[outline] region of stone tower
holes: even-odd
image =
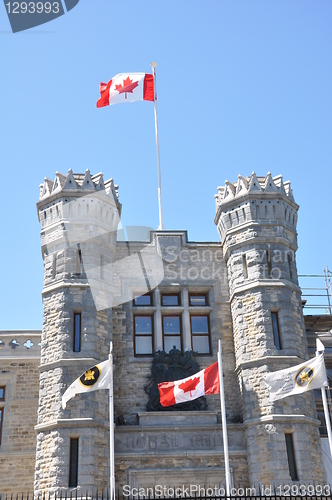
[[[117,188],[111,179],[105,182],[101,173],[91,176],[88,169],[85,174],[74,174],[70,169],[66,176],[57,172],[54,182],[47,178],[41,186],[40,197],[37,207],[41,230],[41,245],[44,264],[43,311],[38,419],[35,482],[35,493],[48,492],[79,485],[82,489],[94,487],[106,487],[109,474],[109,444],[108,399],[104,391],[97,391],[71,399],[63,411],[61,404],[62,395],[71,383],[84,371],[98,362],[107,359],[112,332],[111,306],[112,298],[107,264],[112,262],[115,252],[116,232],[121,206],[118,200]]]
[[[297,234],[296,230],[298,206],[294,200],[290,182],[283,182],[282,176],[271,177],[269,172],[266,177],[257,177],[254,173],[249,177],[238,176],[237,182],[231,183],[225,180],[225,186],[217,189],[215,221],[221,240],[228,271],[237,375],[242,397],[244,424],[247,441],[249,475],[251,484],[280,485],[299,480],[301,484],[316,483],[324,484],[324,468],[320,449],[319,422],[316,415],[312,391],[297,396],[293,396],[271,403],[263,378],[263,373],[282,369],[301,363],[308,358],[301,301],[301,292],[298,283],[295,255],[297,248]]]

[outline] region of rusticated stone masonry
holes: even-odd
[[[308,358],[301,302],[301,292],[298,284],[295,257],[297,246],[296,222],[298,206],[295,202],[289,182],[284,183],[281,176],[273,177],[268,173],[266,177],[257,177],[254,172],[248,179],[240,176],[235,183],[226,182],[224,187],[218,188],[216,199],[217,212],[215,219],[221,239],[227,263],[229,281],[237,375],[242,397],[242,405],[247,444],[249,475],[251,484],[292,484],[292,480],[298,480],[303,484],[315,481],[324,485],[325,475],[320,446],[319,424],[314,407],[313,396],[311,392],[271,403],[263,377],[264,373],[281,369],[297,364]],[[291,478],[287,454],[285,433],[292,433],[298,477]]]

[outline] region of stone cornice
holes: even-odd
[[[288,288],[291,290],[296,292],[301,295],[301,288],[297,285],[287,280],[283,279],[275,280],[270,278],[266,279],[251,280],[247,279],[248,283],[244,285],[238,286],[236,288],[232,293],[230,297],[230,304],[236,295],[245,292],[250,291],[256,288],[263,287],[263,288],[270,287],[281,287]]]
[[[4,360],[15,362],[20,361],[18,360],[33,361],[40,361],[41,356],[33,356],[25,355],[27,356],[21,355],[5,356],[1,356],[0,354],[0,362]]]
[[[53,419],[44,423],[35,425],[35,431],[40,431],[49,430],[57,428],[80,427],[85,426],[83,427],[99,426],[109,428],[109,423],[107,420],[103,420],[92,418],[78,418],[64,419],[60,418],[58,419]],[[122,426],[115,426],[115,434],[139,433],[143,432],[148,433],[154,431],[159,432],[163,432],[166,430],[159,426],[145,426],[143,427],[139,425],[126,425]],[[235,431],[233,430],[243,431],[243,424],[227,424],[227,429]],[[221,424],[218,425],[208,426],[206,430],[213,431],[221,431]],[[202,426],[188,426],[187,431],[198,431],[202,432]],[[167,432],[176,430],[181,431],[185,430],[183,426],[167,427]]]
[[[288,415],[274,414],[269,415],[265,415],[261,417],[249,419],[245,420],[243,424],[244,428],[252,427],[261,424],[269,424],[269,423],[273,424],[278,423],[283,424],[287,424],[290,426],[295,423],[314,425],[315,427],[319,427],[321,425],[320,420],[309,417],[305,415],[298,415],[294,414]]]
[[[92,418],[74,418],[70,419],[53,419],[44,423],[35,425],[35,430],[38,432],[56,429],[61,428],[75,428],[79,429],[81,427],[102,427],[109,428],[109,423],[110,422]]]
[[[35,450],[30,452],[28,451],[19,451],[13,452],[15,451],[9,451],[5,449],[1,449],[0,447],[0,458],[3,454],[7,460],[8,458],[12,457],[25,458],[30,457],[34,457],[36,456],[36,452]]]
[[[93,366],[97,364],[103,362],[94,358],[82,358],[76,357],[78,358],[64,358],[47,363],[38,366],[40,372],[42,372],[55,369],[60,367],[69,366],[73,364],[77,365],[78,364],[85,364],[89,366]]]
[[[249,238],[233,244],[229,245],[225,242],[226,236],[229,236],[229,232],[225,233],[225,236],[221,242],[222,247],[224,244],[227,248],[224,253],[224,257],[227,263],[227,261],[230,255],[233,251],[246,246],[261,244],[283,244],[292,251],[296,252],[298,248],[297,244],[294,244],[282,236],[273,236],[272,234],[270,238],[265,237],[261,237],[253,236]],[[241,230],[236,232],[242,232]]]
[[[265,356],[258,358],[242,362],[237,365],[235,370],[237,374],[242,370],[254,367],[260,367],[264,365],[271,364],[283,364],[298,365],[306,361],[296,356],[291,356],[285,355],[287,356]]]
[[[221,423],[217,424],[183,425],[182,424],[176,425],[167,425],[167,432],[180,431],[180,432],[187,431],[198,432],[202,432],[202,430],[213,431],[222,431]],[[128,434],[140,432],[148,433],[153,432],[165,432],[165,426],[156,426],[148,425],[150,426],[134,425],[124,425],[122,426],[118,426],[115,428],[115,432],[121,434]],[[243,432],[244,428],[242,423],[227,423],[227,431],[236,431]]]
[[[150,456],[148,457],[159,456],[165,456],[168,458],[175,457],[173,458],[194,457],[202,458],[202,450],[180,451],[176,452],[172,450],[168,452],[164,450],[162,452],[148,451],[144,450],[144,456]],[[127,459],[138,458],[142,459],[142,452],[115,452],[115,457],[122,459]],[[238,450],[233,450],[229,448],[229,456],[234,457],[247,457],[247,451],[245,448]],[[215,457],[223,457],[225,452],[217,450],[219,451],[208,450],[204,449],[204,456]],[[232,470],[232,467],[229,468]]]
[[[87,279],[83,279],[79,282],[75,281],[75,282],[64,280],[59,281],[51,285],[45,286],[43,288],[42,292],[42,296],[62,288],[68,288],[72,287],[81,288],[89,288],[90,286]]]
[[[11,337],[15,338],[17,336],[26,337],[37,336],[41,336],[42,330],[35,329],[29,330],[21,329],[23,330],[0,330],[0,337]]]

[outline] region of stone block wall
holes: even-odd
[[[115,416],[123,415],[128,422],[135,423],[138,412],[145,411],[148,397],[143,388],[149,383],[148,377],[151,373],[151,357],[134,357],[134,333],[133,318],[135,312],[143,314],[144,310],[154,315],[154,323],[155,349],[162,348],[161,322],[163,314],[167,314],[170,309],[159,307],[161,293],[183,293],[182,303],[175,313],[181,315],[183,329],[182,335],[188,339],[184,349],[191,349],[189,317],[190,309],[185,302],[188,293],[207,293],[209,298],[208,312],[210,321],[212,351],[210,356],[199,355],[196,359],[202,369],[216,361],[219,337],[222,341],[223,355],[223,368],[225,380],[226,410],[228,420],[242,417],[238,383],[235,373],[235,364],[228,282],[226,265],[219,244],[196,244],[187,242],[185,234],[179,232],[177,236],[179,246],[175,248],[174,234],[169,236],[171,242],[167,243],[167,235],[163,234],[164,251],[173,257],[170,263],[163,259],[163,278],[154,291],[154,306],[149,308],[133,308],[133,301],[127,302],[113,309],[114,363]],[[207,402],[209,410],[220,411],[220,401],[218,396],[209,396]],[[117,248],[117,259],[126,255],[127,246],[119,244]],[[134,283],[131,286],[131,298],[140,291],[140,287]],[[158,239],[158,234],[154,237]]]
[[[40,331],[14,331],[0,333],[0,386],[5,388],[5,400],[0,402],[0,408],[3,412],[3,420],[0,453],[0,493],[15,494],[24,491],[33,493],[33,489],[36,447],[36,434],[35,427],[37,419],[39,379],[40,348],[39,344],[41,338]]]
[[[158,485],[168,487],[198,485],[202,487],[225,486],[225,479],[223,441],[221,425],[217,423],[217,412],[203,411],[186,412],[176,411],[171,413],[155,412],[139,413],[139,426],[119,427],[115,431],[117,484],[121,490],[126,485],[138,487],[154,487]],[[231,473],[234,484],[248,485],[248,472],[246,458],[246,449],[242,424],[228,424],[228,438]]]
[[[67,408],[63,410],[61,403],[62,396],[71,383],[87,369],[108,357],[112,326],[111,312],[97,311],[89,288],[84,282],[79,284],[76,277],[74,282],[67,283],[52,293],[44,293],[43,299],[44,303],[41,364],[40,369],[40,386],[37,429],[38,430],[35,481],[35,492],[53,491],[68,487],[69,471],[69,456],[70,438],[79,438],[79,486],[84,489],[95,485],[107,487],[109,473],[105,472],[109,465],[109,440],[108,395],[107,391],[96,391],[88,394],[78,395],[67,403]],[[73,352],[74,312],[81,312],[81,352]]]

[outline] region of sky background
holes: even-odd
[[[142,102],[96,109],[100,83],[121,72],[150,72],[150,61],[157,61],[158,110],[164,222],[166,229],[187,229],[189,241],[219,241],[213,220],[215,213],[214,195],[225,180],[236,181],[238,174],[279,175],[291,182],[295,199],[299,206],[297,266],[300,274],[322,274],[324,267],[330,264],[331,228],[332,66],[332,2],[328,0],[190,0],[146,1],[81,0],[74,9],[56,20],[25,32],[12,34],[4,5],[0,4],[0,84],[1,134],[0,161],[2,194],[0,198],[1,230],[0,260],[1,272],[0,329],[39,329],[42,325],[42,307],[43,265],[40,248],[40,229],[35,205],[39,197],[39,185],[46,176],[54,180],[56,170],[65,174],[70,167],[76,174],[89,168],[92,174],[102,171],[105,179],[112,177],[119,186],[123,225],[158,226],[157,174],[153,103]]]

